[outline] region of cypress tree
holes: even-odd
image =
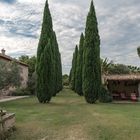
[[[62,90],[62,73],[61,58],[61,54],[60,54],[57,40],[55,32],[54,33],[54,38],[53,42],[54,46],[54,79],[55,83],[54,86],[55,90],[54,95],[55,97],[57,93]]]
[[[98,31],[98,25],[95,10],[94,6],[93,1],[91,3],[90,10],[87,17],[85,33],[84,51],[83,62],[83,91],[85,98],[87,102],[92,104],[93,103],[97,100],[100,93],[101,83],[101,72],[100,55],[100,39]]]
[[[72,72],[72,68],[70,69],[69,78],[69,86],[71,82]]]
[[[58,69],[58,65],[57,67],[58,63],[57,65],[58,61],[58,46],[56,38],[56,35],[54,31],[53,33],[53,43],[52,41],[53,45],[53,57],[54,61],[53,66],[53,73],[54,85],[54,89],[53,96],[56,96],[57,90],[57,89],[58,83],[57,85],[58,81],[57,77]]]
[[[45,47],[48,42],[49,39],[52,38],[53,29],[52,20],[51,14],[49,9],[48,0],[46,0],[44,11],[43,21],[42,26],[41,33],[38,46],[37,55],[37,61],[39,61],[41,54],[43,51]]]
[[[75,59],[74,61],[75,55],[75,51],[73,54],[72,63],[72,67],[70,71],[70,86],[73,91],[74,89],[73,85],[74,79],[74,63]]]
[[[57,78],[58,80],[57,93],[61,91],[63,88],[62,74],[62,68],[61,59],[61,55],[62,54],[58,53],[58,73]]]
[[[140,45],[137,49],[138,56],[140,57]]]
[[[71,86],[72,90],[76,91],[75,90],[75,86],[76,72],[77,62],[78,50],[78,46],[76,45],[74,54],[73,55],[72,65],[72,69],[71,82]]]
[[[53,30],[52,20],[49,8],[48,1],[49,0],[47,0],[45,6],[43,20],[41,33],[39,42],[38,46],[37,55],[37,62],[36,66],[37,82],[36,87],[37,95],[39,102],[43,103],[51,101],[50,100],[52,95],[55,95],[57,91],[57,73],[56,68],[58,61],[61,63],[61,59],[60,62],[57,58],[59,54],[58,44],[57,43],[56,36]]]
[[[78,94],[78,95],[82,96],[83,95],[82,86],[82,75],[83,61],[83,50],[84,40],[84,36],[82,32],[80,39],[79,47],[79,51],[77,59],[76,73],[75,86],[75,90]]]
[[[52,77],[53,75],[53,69],[52,65],[53,61],[53,56],[51,46],[52,48],[51,43],[51,42],[50,39],[48,43],[45,47],[43,53],[42,53],[40,58],[40,62],[38,66],[37,84],[37,96],[40,103],[46,103],[46,102],[48,103],[51,99],[53,91],[53,83],[52,85],[53,81]]]

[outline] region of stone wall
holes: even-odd
[[[21,81],[21,86],[22,88],[26,88],[27,87],[28,77],[28,67],[22,66],[24,65],[19,65],[20,67],[20,69],[21,73],[20,71]]]
[[[16,63],[19,65],[20,69],[21,82],[19,83],[21,83],[20,86],[22,88],[26,88],[27,87],[28,77],[28,67],[23,65],[19,63]],[[0,92],[2,92],[3,95],[9,95],[10,91],[16,90],[15,89],[15,87],[7,87],[1,91]],[[9,63],[12,61],[8,61],[10,60],[0,58],[0,60],[4,61],[5,63]]]
[[[15,126],[15,114],[14,113],[0,112],[0,139],[5,139],[5,137],[7,136],[7,132],[8,134],[10,130],[12,130]]]

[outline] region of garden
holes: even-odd
[[[90,105],[85,102],[84,98],[79,96],[69,89],[65,89],[56,96],[58,97],[53,98],[50,104],[39,104],[36,97],[32,97],[24,99],[2,103],[0,105],[3,109],[9,110],[8,111],[16,113],[16,130],[8,140],[40,140],[44,138],[47,140],[63,140],[61,139],[70,140],[112,140],[139,140],[140,128],[140,103],[126,104],[115,104],[111,103],[107,104],[101,103]]]

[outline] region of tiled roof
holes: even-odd
[[[125,74],[123,75],[107,75],[103,77],[107,80],[140,80],[140,74]]]
[[[24,63],[13,58],[7,55],[2,55],[4,54],[0,53],[0,59],[4,59],[9,61],[13,61],[13,60],[17,62],[17,63],[26,67],[28,67],[28,65]]]

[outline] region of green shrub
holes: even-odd
[[[63,82],[63,86],[69,86],[69,81],[68,80],[64,80]]]
[[[106,88],[102,87],[101,89],[99,101],[105,103],[112,102],[112,95],[111,94]]]
[[[35,95],[36,91],[36,73],[34,72],[30,78],[29,76],[28,85],[28,89],[26,90],[29,90],[32,95]]]
[[[69,86],[69,77],[66,73],[64,76],[63,74],[63,86]]]
[[[11,95],[14,96],[22,96],[31,95],[31,93],[27,88],[25,89],[17,88],[16,90],[12,91]]]

